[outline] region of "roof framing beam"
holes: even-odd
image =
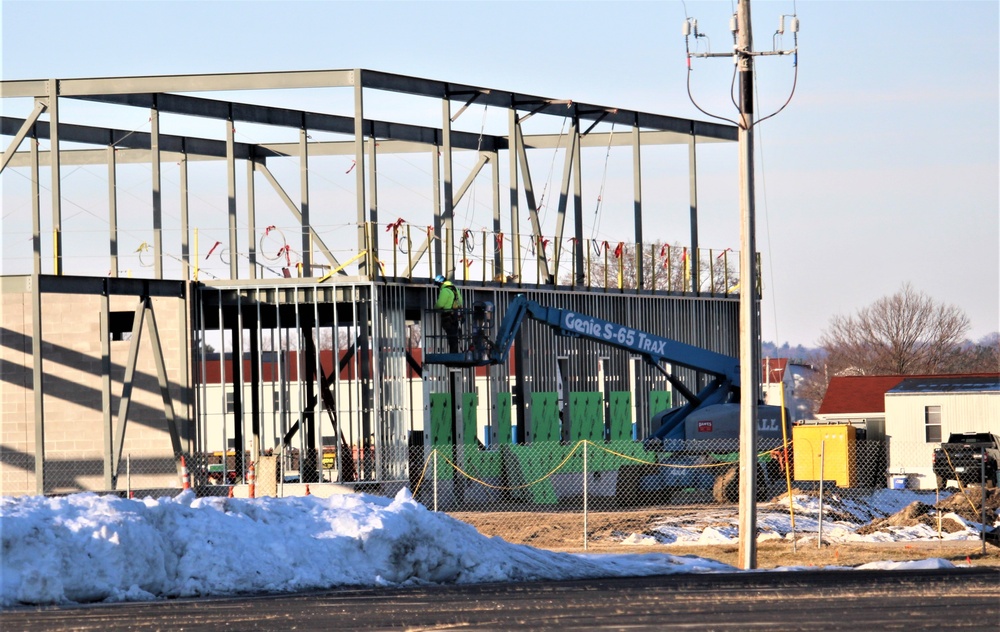
[[[147,133],[60,123],[60,139],[69,142],[105,146],[114,145],[117,150],[116,160],[120,165],[150,162],[151,135]],[[166,160],[178,160],[182,155],[192,161],[226,159],[226,141],[187,136],[159,134],[160,151]],[[62,149],[61,160],[63,165],[102,164],[107,161],[105,149]],[[582,147],[632,146],[633,142],[630,134],[605,132],[593,133],[579,139]],[[309,143],[310,156],[354,155],[354,141],[318,141]],[[642,133],[640,142],[642,146],[652,146],[689,143],[693,134],[689,132],[684,134],[651,131]],[[399,140],[393,141],[379,140],[379,150],[381,154],[426,153],[431,145],[421,142]],[[257,145],[257,156],[274,157],[298,156],[299,142],[265,143]],[[565,140],[554,134],[524,135],[523,139],[526,149],[554,149],[565,145]],[[24,123],[24,119],[0,117],[0,135],[14,136]],[[234,146],[236,159],[249,159],[254,145],[236,142]],[[28,151],[17,151],[10,160],[9,165],[15,167],[28,167]],[[33,125],[36,136],[41,139],[49,139],[49,122],[39,120]],[[39,151],[40,164],[48,165],[48,151]],[[495,137],[501,149],[507,149],[506,137]],[[460,149],[474,150],[478,148],[464,146]],[[706,142],[724,142],[717,139]]]

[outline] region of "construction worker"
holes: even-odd
[[[449,353],[459,353],[459,338],[461,325],[458,311],[463,305],[462,297],[457,287],[442,274],[437,274],[432,281],[439,289],[439,295],[436,302],[435,307],[442,311],[441,322],[448,341]]]

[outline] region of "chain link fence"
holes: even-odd
[[[675,442],[658,451],[647,451],[641,442],[536,443],[531,445],[453,445],[384,447],[363,453],[346,445],[303,454],[296,450],[264,455],[255,463],[237,452],[185,455],[183,460],[169,455],[126,455],[111,475],[103,459],[45,460],[45,493],[56,494],[90,491],[136,497],[174,495],[188,483],[198,495],[248,495],[267,496],[361,492],[393,497],[405,487],[425,506],[475,523],[488,517],[494,531],[513,543],[535,543],[518,535],[521,523],[578,517],[580,528],[567,544],[588,547],[587,519],[600,512],[608,525],[601,537],[623,543],[735,543],[738,536],[739,455],[733,440]],[[988,468],[947,472],[933,456],[933,444],[859,441],[846,442],[799,441],[788,445],[761,445],[756,461],[759,538],[809,538],[842,542],[883,542],[895,539],[976,539],[982,530],[993,531],[1000,503],[995,470],[987,477]],[[7,452],[0,455],[3,495],[36,494],[34,457]]]

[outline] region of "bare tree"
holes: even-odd
[[[975,342],[968,341],[963,347],[961,353],[956,359],[956,371],[966,373],[993,372],[1000,372],[1000,332],[994,332]]]
[[[638,282],[638,270],[640,265],[643,272],[643,289],[678,291],[698,291],[724,294],[736,291],[738,285],[737,254],[728,249],[720,251],[701,250],[699,254],[698,279],[693,279],[693,255],[690,248],[658,242],[648,245],[637,254],[635,244],[590,241],[589,250],[584,253],[585,280],[583,284],[593,287],[636,289]],[[573,274],[563,274],[560,282],[567,284],[573,283]],[[571,258],[573,254],[563,254],[564,261]]]
[[[893,295],[881,298],[869,306],[860,309],[855,316],[835,316],[819,341],[827,354],[828,369],[831,374],[887,375],[950,372],[954,370],[964,337],[970,326],[968,317],[956,306],[940,304],[907,283]]]

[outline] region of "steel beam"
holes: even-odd
[[[258,171],[263,174],[268,181],[298,222],[302,224],[303,220],[299,209],[277,181],[272,173],[263,162],[257,162],[255,168]],[[312,241],[324,255],[334,268],[339,268],[341,265],[337,259],[316,231],[310,225],[309,230]],[[345,275],[346,273],[341,270],[340,274]]]
[[[146,92],[184,92],[244,90],[260,90],[327,87],[342,87],[354,85],[354,70],[322,70],[318,71],[298,71],[280,72],[142,76],[107,78],[84,78],[63,80],[61,90],[65,96],[104,95]],[[30,80],[2,81],[2,97],[25,97],[38,96],[44,93],[44,81]]]
[[[559,269],[562,240],[569,194],[569,187],[573,172],[573,168],[580,138],[578,125],[578,121],[575,117],[569,131],[570,143],[566,150],[558,204],[555,237],[554,274],[558,277]],[[577,173],[578,181],[581,175]]]
[[[13,139],[4,152],[0,166],[0,173],[4,170],[17,151],[21,143],[31,130],[38,118],[47,108],[46,102],[38,99],[35,103],[35,107],[15,134]]]
[[[523,141],[521,127],[518,123],[515,130],[515,143],[517,159],[520,167],[529,216],[532,226],[532,239],[534,243],[537,264],[541,281],[546,284],[550,283],[551,279],[545,254],[540,240],[542,233],[539,220],[534,192],[530,174],[530,169]]]
[[[137,302],[133,318],[133,324],[128,355],[126,363],[122,394],[119,403],[119,409],[117,417],[117,425],[112,446],[112,469],[113,475],[116,481],[122,454],[129,409],[131,405],[131,399],[141,338],[142,326],[145,313],[145,296]]]

